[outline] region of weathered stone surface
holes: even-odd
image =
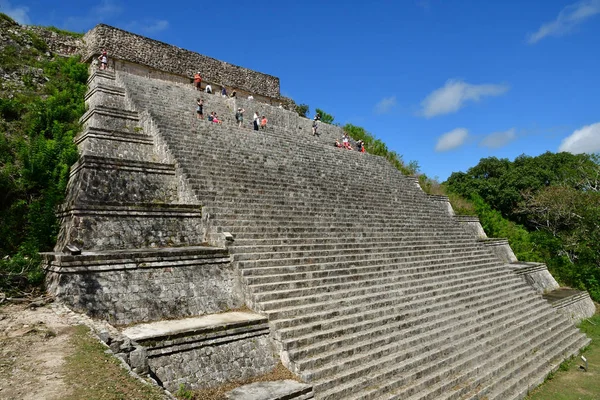
[[[255,323],[267,323],[267,319],[258,313],[233,311],[220,314],[215,314],[178,320],[161,321],[150,323],[136,325],[122,330],[123,334],[135,341],[141,341],[174,336],[192,332],[207,331],[220,331],[241,325],[247,325]]]
[[[88,128],[76,137],[75,141],[81,154],[100,156],[107,156],[138,161],[150,161],[155,162],[159,161],[158,155],[154,153],[152,137],[146,134],[133,132],[125,130],[111,130],[99,128]]]
[[[482,239],[481,242],[491,251],[497,256],[500,261],[507,263],[513,263],[518,261],[516,257],[509,244],[507,239]]]
[[[124,60],[137,64],[145,65],[158,70],[189,77],[200,71],[205,80],[269,97],[279,97],[279,79],[275,77],[234,65],[154,40],[127,32],[101,23],[83,36],[86,46],[83,56],[83,60],[89,60],[98,55],[103,49],[107,50],[110,58]]]
[[[219,342],[213,343],[208,341],[200,347],[193,347],[174,353],[150,357],[148,363],[151,369],[167,389],[174,391],[182,384],[187,385],[194,389],[219,386],[227,382],[243,380],[267,373],[273,369],[277,362],[274,350],[271,346],[267,333],[259,336],[238,339],[230,337],[228,342]]]
[[[71,168],[71,173],[67,190],[68,195],[65,204],[106,203],[141,203],[145,202],[168,203],[175,203],[178,198],[178,191],[174,165],[128,160],[124,159],[93,156],[85,155],[75,164]]]
[[[63,56],[72,56],[80,53],[84,47],[84,43],[82,38],[66,34],[55,32],[43,27],[35,26],[25,26],[24,28],[33,32],[46,42],[50,51]]]
[[[265,317],[254,313],[246,312],[227,312],[221,314],[136,325],[123,330],[122,334],[138,343],[146,349],[149,367],[155,376],[170,390],[176,390],[180,384],[194,388],[203,388],[217,386],[226,382],[246,379],[269,372],[278,362],[268,337],[269,328]]]
[[[71,262],[53,262],[50,254],[46,266],[47,271],[46,282],[47,290],[74,308],[85,312],[90,316],[107,320],[117,324],[126,324],[202,315],[219,312],[239,307],[244,303],[236,287],[234,272],[228,259],[222,257],[222,250],[210,257],[210,249],[198,250],[197,255],[178,255],[175,248],[170,256],[168,252],[144,255],[142,251],[134,257],[126,258],[119,258],[119,253],[114,253],[112,258],[104,258],[94,261],[92,255],[70,256]],[[77,262],[87,257],[93,260]]]
[[[453,216],[455,215],[454,211],[447,196],[437,195],[428,195],[429,200],[434,202],[435,203],[440,205],[440,206],[448,215]]]
[[[464,230],[469,233],[474,237],[480,239],[486,239],[487,236],[477,216],[461,216],[455,215],[454,220],[459,223]]]
[[[571,320],[575,325],[584,319],[592,317],[596,312],[596,306],[590,297],[589,293],[568,288],[560,288],[546,293],[542,296],[550,302],[555,309],[560,313],[564,315]]]
[[[291,380],[281,380],[283,381],[260,382],[244,385],[229,392],[224,396],[229,400],[301,400],[313,398],[311,386],[303,383]]]
[[[142,347],[139,347],[129,353],[129,364],[133,370],[135,372],[139,374],[146,374],[149,372],[149,368],[147,354],[146,349]]]
[[[59,252],[68,244],[73,244],[84,250],[106,250],[138,248],[166,247],[202,244],[205,240],[205,232],[203,223],[201,219],[201,210],[199,206],[170,205],[166,204],[141,203],[125,205],[95,205],[89,204],[63,210],[59,213],[61,228],[57,240],[55,251]]]
[[[559,288],[559,286],[557,282],[548,270],[546,265],[542,263],[526,262],[513,262],[508,265],[510,269],[514,271],[515,274],[522,276],[525,281],[538,293],[547,293],[555,290]]]

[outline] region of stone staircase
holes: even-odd
[[[136,111],[147,113],[183,179],[203,206],[209,237],[215,241],[226,231],[236,238],[229,246],[249,306],[267,317],[284,364],[313,386],[316,399],[520,399],[564,359],[576,353],[590,341],[477,240],[458,225],[439,202],[428,199],[413,178],[403,176],[382,158],[332,147],[340,132],[329,126],[316,138],[296,123],[288,126],[282,110],[260,104],[260,110],[272,121],[270,130],[257,132],[235,127],[232,120],[237,101],[200,93],[183,86],[119,72],[118,79]],[[215,110],[226,121],[222,125],[195,120],[195,97],[203,97],[206,115]],[[270,111],[280,116],[270,119]]]

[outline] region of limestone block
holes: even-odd
[[[481,239],[486,239],[487,236],[480,222],[478,217],[474,216],[462,216],[456,215],[453,217],[456,222],[458,222],[465,231],[471,234],[475,237]]]
[[[283,381],[259,382],[250,384],[239,387],[225,394],[225,398],[229,400],[297,400],[313,399],[312,386],[303,383],[291,380],[281,380]]]
[[[129,364],[133,370],[135,372],[139,374],[147,374],[149,371],[149,367],[148,363],[147,352],[144,347],[139,346],[129,354]]]
[[[495,254],[498,259],[505,263],[513,263],[518,261],[511,247],[506,239],[486,239],[481,241],[485,246]]]

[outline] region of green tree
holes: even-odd
[[[297,112],[299,116],[307,118],[307,114],[309,113],[309,106],[305,104],[298,104],[300,105],[296,105],[296,112]]]
[[[525,191],[535,193],[545,187],[556,185],[567,185],[581,190],[585,185],[598,187],[598,165],[594,160],[594,156],[582,154],[576,155],[568,153],[552,153],[548,152],[536,157],[521,155],[512,162],[507,159],[500,159],[493,157],[481,159],[479,163],[465,172],[453,173],[446,182],[449,190],[467,198],[474,194],[481,196],[486,203],[490,204],[504,216],[529,228],[535,228],[521,212]]]
[[[329,114],[321,109],[317,108],[316,109],[316,113],[320,115],[320,120],[325,123],[329,124],[333,124],[334,120],[335,119],[333,115]]]
[[[72,139],[80,128],[78,121],[85,111],[84,95],[87,88],[87,65],[79,63],[77,58],[48,58],[40,53],[40,49],[14,46],[10,49],[2,49],[2,55],[11,54],[9,58],[0,56],[0,69],[4,66],[3,62],[25,65],[43,69],[47,82],[43,85],[29,85],[17,90],[4,87],[0,89],[10,92],[10,97],[3,95],[0,101],[0,218],[0,238],[0,291],[11,294],[42,281],[43,274],[40,265],[39,251],[49,251],[53,247],[58,229],[58,222],[55,215],[56,207],[63,202],[70,166],[77,160],[77,149]]]
[[[561,153],[546,153],[536,157],[519,156],[512,162],[506,159],[486,158],[465,173],[454,173],[445,183],[450,192],[472,197],[480,219],[489,236],[507,237],[520,260],[543,260],[559,281],[572,287],[588,290],[595,300],[600,300],[600,167],[598,155]]]

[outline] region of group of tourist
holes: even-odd
[[[203,100],[197,97],[196,102],[197,102],[196,113],[197,119],[204,119],[203,110],[204,107]],[[207,119],[209,121],[215,123],[221,124],[223,120],[219,119],[219,118],[216,112],[212,111],[209,115]]]
[[[213,90],[211,85],[207,84],[204,89],[204,90],[202,88],[202,78],[199,71],[194,75],[193,80],[193,84],[197,91],[202,91],[208,94],[213,94]],[[237,93],[234,89],[229,96],[226,87],[223,86],[221,90],[221,96],[225,98],[229,97],[231,98],[235,98],[237,97]]]
[[[255,111],[253,116],[253,120],[252,125],[254,130],[257,131],[260,129],[266,129],[268,121],[265,115],[259,116],[259,112]],[[239,128],[243,128],[243,118],[245,111],[243,108],[238,108],[238,109],[235,115],[236,120]]]
[[[253,115],[252,126],[255,131],[263,130],[267,128],[268,120],[265,115],[260,116],[257,110]],[[342,142],[336,139],[335,143],[335,147],[350,150],[354,150],[351,144],[347,133],[343,132]],[[244,117],[245,109],[239,107],[235,114],[235,118],[238,128],[244,128]],[[319,136],[318,129],[321,117],[319,113],[316,113],[311,124],[313,136]],[[197,97],[197,119],[203,119],[203,100]],[[194,85],[197,91],[202,91],[201,85],[202,79],[199,71],[194,76]],[[223,120],[218,117],[217,113],[212,111],[207,119],[211,122],[221,124]],[[365,151],[364,141],[360,140],[357,143],[357,150],[364,153]],[[225,98],[228,97],[226,88],[224,86],[221,91],[221,96]],[[212,94],[212,87],[208,84],[205,88],[206,93]],[[236,98],[236,91],[233,91],[230,97]],[[254,99],[250,95],[248,99]],[[283,108],[280,104],[278,108]]]
[[[261,129],[266,130],[268,121],[265,115],[259,116],[258,111],[254,111],[252,126],[255,131]],[[341,144],[336,138],[335,147],[353,150],[348,138],[348,134],[344,132]],[[197,119],[204,120],[203,110],[204,106],[202,98],[196,98],[196,115]],[[103,50],[97,60],[100,62],[99,69],[104,70],[108,68],[107,50]],[[243,128],[243,122],[245,110],[240,107],[235,114],[235,119],[239,128]],[[312,127],[312,132],[313,136],[318,136],[318,123],[321,119],[321,115],[317,113],[313,118]],[[194,86],[198,91],[202,91],[202,78],[199,71],[194,76],[193,80]],[[212,111],[208,116],[207,120],[214,123],[222,124],[222,119],[219,118],[216,112]],[[364,142],[360,139],[357,143],[357,150],[361,152],[365,152]],[[212,88],[210,84],[207,84],[204,90],[207,94],[212,94]],[[221,97],[228,98],[226,87],[221,88]],[[229,97],[235,98],[237,94],[234,89]],[[247,99],[254,99],[250,95]],[[279,108],[283,108],[280,103]]]
[[[349,141],[348,133],[344,132],[343,133],[342,143],[341,143],[336,139],[335,143],[335,147],[339,148],[343,148],[349,150],[353,150],[353,149]],[[363,140],[358,140],[357,143],[357,151],[358,151],[362,153],[366,152],[364,142]]]
[[[252,124],[255,131],[257,131],[260,129],[266,129],[267,127],[268,120],[265,115],[260,116],[257,110],[253,116],[253,120]],[[203,109],[204,107],[203,100],[197,97],[196,102],[196,115],[197,119],[204,119]],[[241,128],[243,127],[243,122],[245,110],[242,108],[238,108],[237,112],[235,113],[235,117],[238,127]],[[207,120],[211,122],[221,124],[223,119],[219,119],[217,113],[213,111],[208,116]]]

